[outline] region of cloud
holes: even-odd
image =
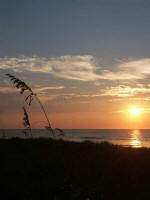
[[[50,86],[48,87],[41,87],[32,89],[36,92],[36,93],[50,90],[58,90],[66,88],[63,86]]]
[[[145,94],[150,93],[150,87],[133,87],[121,85],[113,87],[112,87],[105,89],[102,90],[102,92],[101,96],[111,96],[126,97],[134,96],[138,94]]]
[[[150,112],[150,108],[142,107],[138,107],[138,109],[140,112],[141,113],[149,113]],[[132,108],[124,110],[115,111],[117,112],[122,113],[124,113],[129,112],[130,113]]]
[[[51,87],[45,87],[33,88],[33,91],[36,93],[43,93],[49,90],[58,90],[66,88],[63,86],[51,86],[53,87],[49,86]],[[17,91],[17,89],[13,87],[9,86],[11,87],[4,86],[0,86],[0,93],[5,93],[3,94],[10,93],[16,93]]]
[[[100,77],[93,71],[97,69],[97,68],[94,61],[94,57],[89,55],[84,55],[86,56],[64,56],[48,58],[42,57],[32,56],[34,57],[27,57],[23,56],[10,58],[8,57],[0,58],[0,69],[7,69],[12,70],[15,72],[22,72],[27,71],[34,72],[47,73],[53,75],[53,76],[62,78],[67,79],[75,79],[73,80],[87,81],[96,80]]]
[[[107,80],[111,81],[136,80],[143,79],[150,75],[150,58],[134,59],[130,59],[122,61],[118,61],[114,66],[108,67],[108,70],[102,67],[92,55],[75,56],[65,55],[67,56],[54,57],[50,57],[50,58],[34,56],[32,57],[21,56],[17,57],[6,57],[0,58],[0,69],[8,70],[12,70],[15,72],[22,72],[26,71],[50,74],[55,77],[66,79],[74,80],[87,81],[96,81]]]
[[[5,93],[3,94],[10,93],[16,93],[16,91],[17,93],[16,88],[10,87],[0,86],[0,93]]]
[[[100,79],[113,80],[126,80],[139,79],[143,79],[149,75],[150,75],[150,58],[145,58],[141,59],[131,59],[123,61],[120,61],[112,68],[116,71],[105,70],[100,77]]]
[[[118,68],[122,71],[127,74],[132,74],[132,76],[136,77],[138,80],[138,78],[140,79],[144,78],[149,75],[150,75],[150,58],[145,58],[141,59],[135,59],[129,60],[122,62],[118,65]]]
[[[128,72],[131,71],[129,72],[134,72],[136,74],[150,74],[150,69],[149,71],[150,63],[150,58],[144,58],[142,59],[128,60],[120,63],[119,66],[119,68],[123,70]]]
[[[79,99],[81,102],[81,99],[89,99],[94,98],[101,97],[101,94],[100,93],[96,94],[85,94],[69,93],[54,94],[50,94],[40,93],[40,99],[42,99],[42,101],[51,101],[55,99],[56,101],[56,99],[59,100],[57,99],[62,100],[72,100]]]

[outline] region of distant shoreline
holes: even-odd
[[[142,147],[146,147],[150,148],[150,129],[135,130],[125,129],[74,129],[63,129],[63,134],[62,134],[57,130],[55,130],[55,139],[63,139],[66,141],[71,141],[82,142],[87,140],[92,142],[99,143],[106,141],[113,144],[120,145],[127,147],[131,146],[137,148]],[[29,132],[28,131],[24,131],[24,129],[11,129],[7,130],[1,130],[0,133],[0,138],[10,139],[11,138],[22,138],[26,139],[31,138],[31,136]],[[32,129],[32,137],[34,138],[53,138],[53,135],[48,131],[44,129]]]

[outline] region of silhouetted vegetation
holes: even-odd
[[[23,107],[24,114],[23,121],[24,123],[25,131],[23,131],[25,135],[27,135],[27,131],[29,131],[31,136],[32,136],[32,132],[30,123],[28,114],[25,107]]]
[[[16,139],[7,140],[1,139],[0,142],[1,161],[0,168],[0,181],[1,195],[4,199],[37,200],[84,200],[88,199],[95,200],[109,200],[113,199],[118,200],[123,200],[138,199],[143,200],[150,199],[150,191],[149,187],[150,179],[150,149],[142,148],[136,149],[118,146],[107,143],[103,143],[99,144],[88,142],[79,143],[75,142],[67,142],[60,140],[58,141],[50,139]]]
[[[6,76],[8,76],[16,88],[19,89],[20,93],[20,94],[24,94],[27,91],[28,92],[25,97],[24,100],[27,104],[30,107],[33,100],[36,99],[39,104],[44,115],[46,119],[48,126],[47,124],[46,129],[50,131],[50,133],[52,133],[54,137],[54,131],[51,126],[51,124],[49,120],[45,109],[43,105],[35,92],[34,93],[30,86],[28,86],[25,82],[18,78],[10,74],[6,74]]]
[[[28,109],[35,98],[37,102],[38,102],[43,113],[47,122],[47,126],[43,127],[46,129],[55,137],[56,137],[55,133],[55,129],[52,128],[51,124],[46,111],[42,103],[35,92],[34,92],[30,86],[20,79],[10,74],[6,74],[7,77],[9,77],[14,86],[18,89],[21,95],[25,94],[25,96],[24,100],[28,106]],[[32,135],[31,125],[30,124],[28,114],[26,109],[24,105],[23,107],[24,115],[23,121],[24,119],[24,125],[26,129],[30,130],[30,134]],[[59,128],[55,128],[60,132],[60,134],[56,136],[60,136],[64,135],[64,131]],[[27,132],[26,131],[22,132],[27,136]],[[26,92],[28,93],[25,93]]]

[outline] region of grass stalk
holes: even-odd
[[[13,83],[16,88],[19,89],[20,89],[20,94],[22,94],[26,91],[30,92],[29,93],[29,95],[27,95],[25,99],[24,99],[27,104],[28,104],[29,108],[31,104],[34,99],[35,98],[39,104],[42,111],[44,115],[47,122],[48,126],[44,127],[48,130],[49,130],[50,134],[52,134],[54,138],[55,134],[54,130],[53,130],[49,119],[45,109],[42,103],[38,97],[36,93],[34,93],[34,91],[23,81],[10,74],[6,74],[6,76],[8,76]],[[30,129],[31,133],[32,135],[32,132]]]

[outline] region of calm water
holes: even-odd
[[[81,129],[83,130],[75,129],[77,130],[64,130],[65,134],[65,136],[57,136],[57,138],[62,138],[66,140],[73,141],[83,141],[87,140],[95,142],[107,141],[111,143],[116,144],[127,146],[138,147],[150,147],[150,130],[112,130],[108,129],[102,130],[101,129],[97,130]],[[0,131],[0,137],[10,138],[15,137],[26,138],[26,137],[22,131],[23,130],[5,130],[5,134],[2,133],[2,131]],[[46,138],[50,137],[50,135],[48,131],[44,130],[33,130],[33,137],[35,138],[42,137],[46,137]],[[57,132],[57,135],[59,135],[59,132]]]

